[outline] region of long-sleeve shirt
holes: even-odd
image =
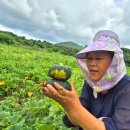
[[[81,104],[92,114],[96,117],[102,119],[103,123],[104,122],[106,130],[130,130],[130,91],[130,77],[126,75],[116,84],[116,85],[105,94],[98,93],[98,97],[96,99],[93,95],[93,91],[92,89],[86,81],[85,82],[83,86],[81,94],[80,99]],[[69,120],[67,116],[65,115],[63,118],[64,123],[69,127],[74,127],[74,126]],[[80,128],[81,130],[83,129],[81,128]]]

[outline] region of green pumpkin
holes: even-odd
[[[49,69],[48,74],[49,76],[55,79],[62,80],[68,80],[71,76],[71,71],[68,67],[59,65],[54,65]]]
[[[54,88],[54,82],[57,82],[58,83],[66,89],[70,91],[71,91],[70,83],[67,81],[59,80],[55,79],[51,79],[47,81],[46,84],[49,84],[53,86]]]

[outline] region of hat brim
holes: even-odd
[[[88,52],[97,51],[113,51],[111,52],[121,51],[120,47],[114,43],[112,43],[97,41],[99,42],[93,42],[95,43],[88,45],[90,46],[86,47],[76,54],[75,57],[78,59],[86,59],[87,58],[87,54]]]

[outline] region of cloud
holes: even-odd
[[[129,19],[130,10],[128,6],[130,4],[129,0],[124,0],[124,2],[115,0],[90,0],[92,1],[84,0],[68,0],[70,1],[62,0],[46,0],[48,1],[42,0],[24,0],[20,1],[16,0],[0,0],[0,24],[4,27],[9,28],[13,30],[17,33],[19,33],[42,40],[46,40],[54,43],[58,42],[67,41],[73,41],[79,43],[83,45],[88,44],[91,42],[93,36],[98,30],[103,29],[111,29],[116,32],[119,36],[124,46],[126,46],[130,41],[128,36],[130,29],[129,30],[130,22],[130,17]],[[128,33],[127,36],[123,34]],[[1,26],[0,27],[2,30]]]

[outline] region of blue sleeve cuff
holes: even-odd
[[[70,121],[67,116],[66,114],[63,118],[63,121],[66,126],[70,128],[71,127],[75,127]]]
[[[121,130],[117,127],[116,122],[113,122],[115,121],[111,119],[113,118],[106,117],[108,118],[103,118],[102,121],[104,122],[106,130]]]

